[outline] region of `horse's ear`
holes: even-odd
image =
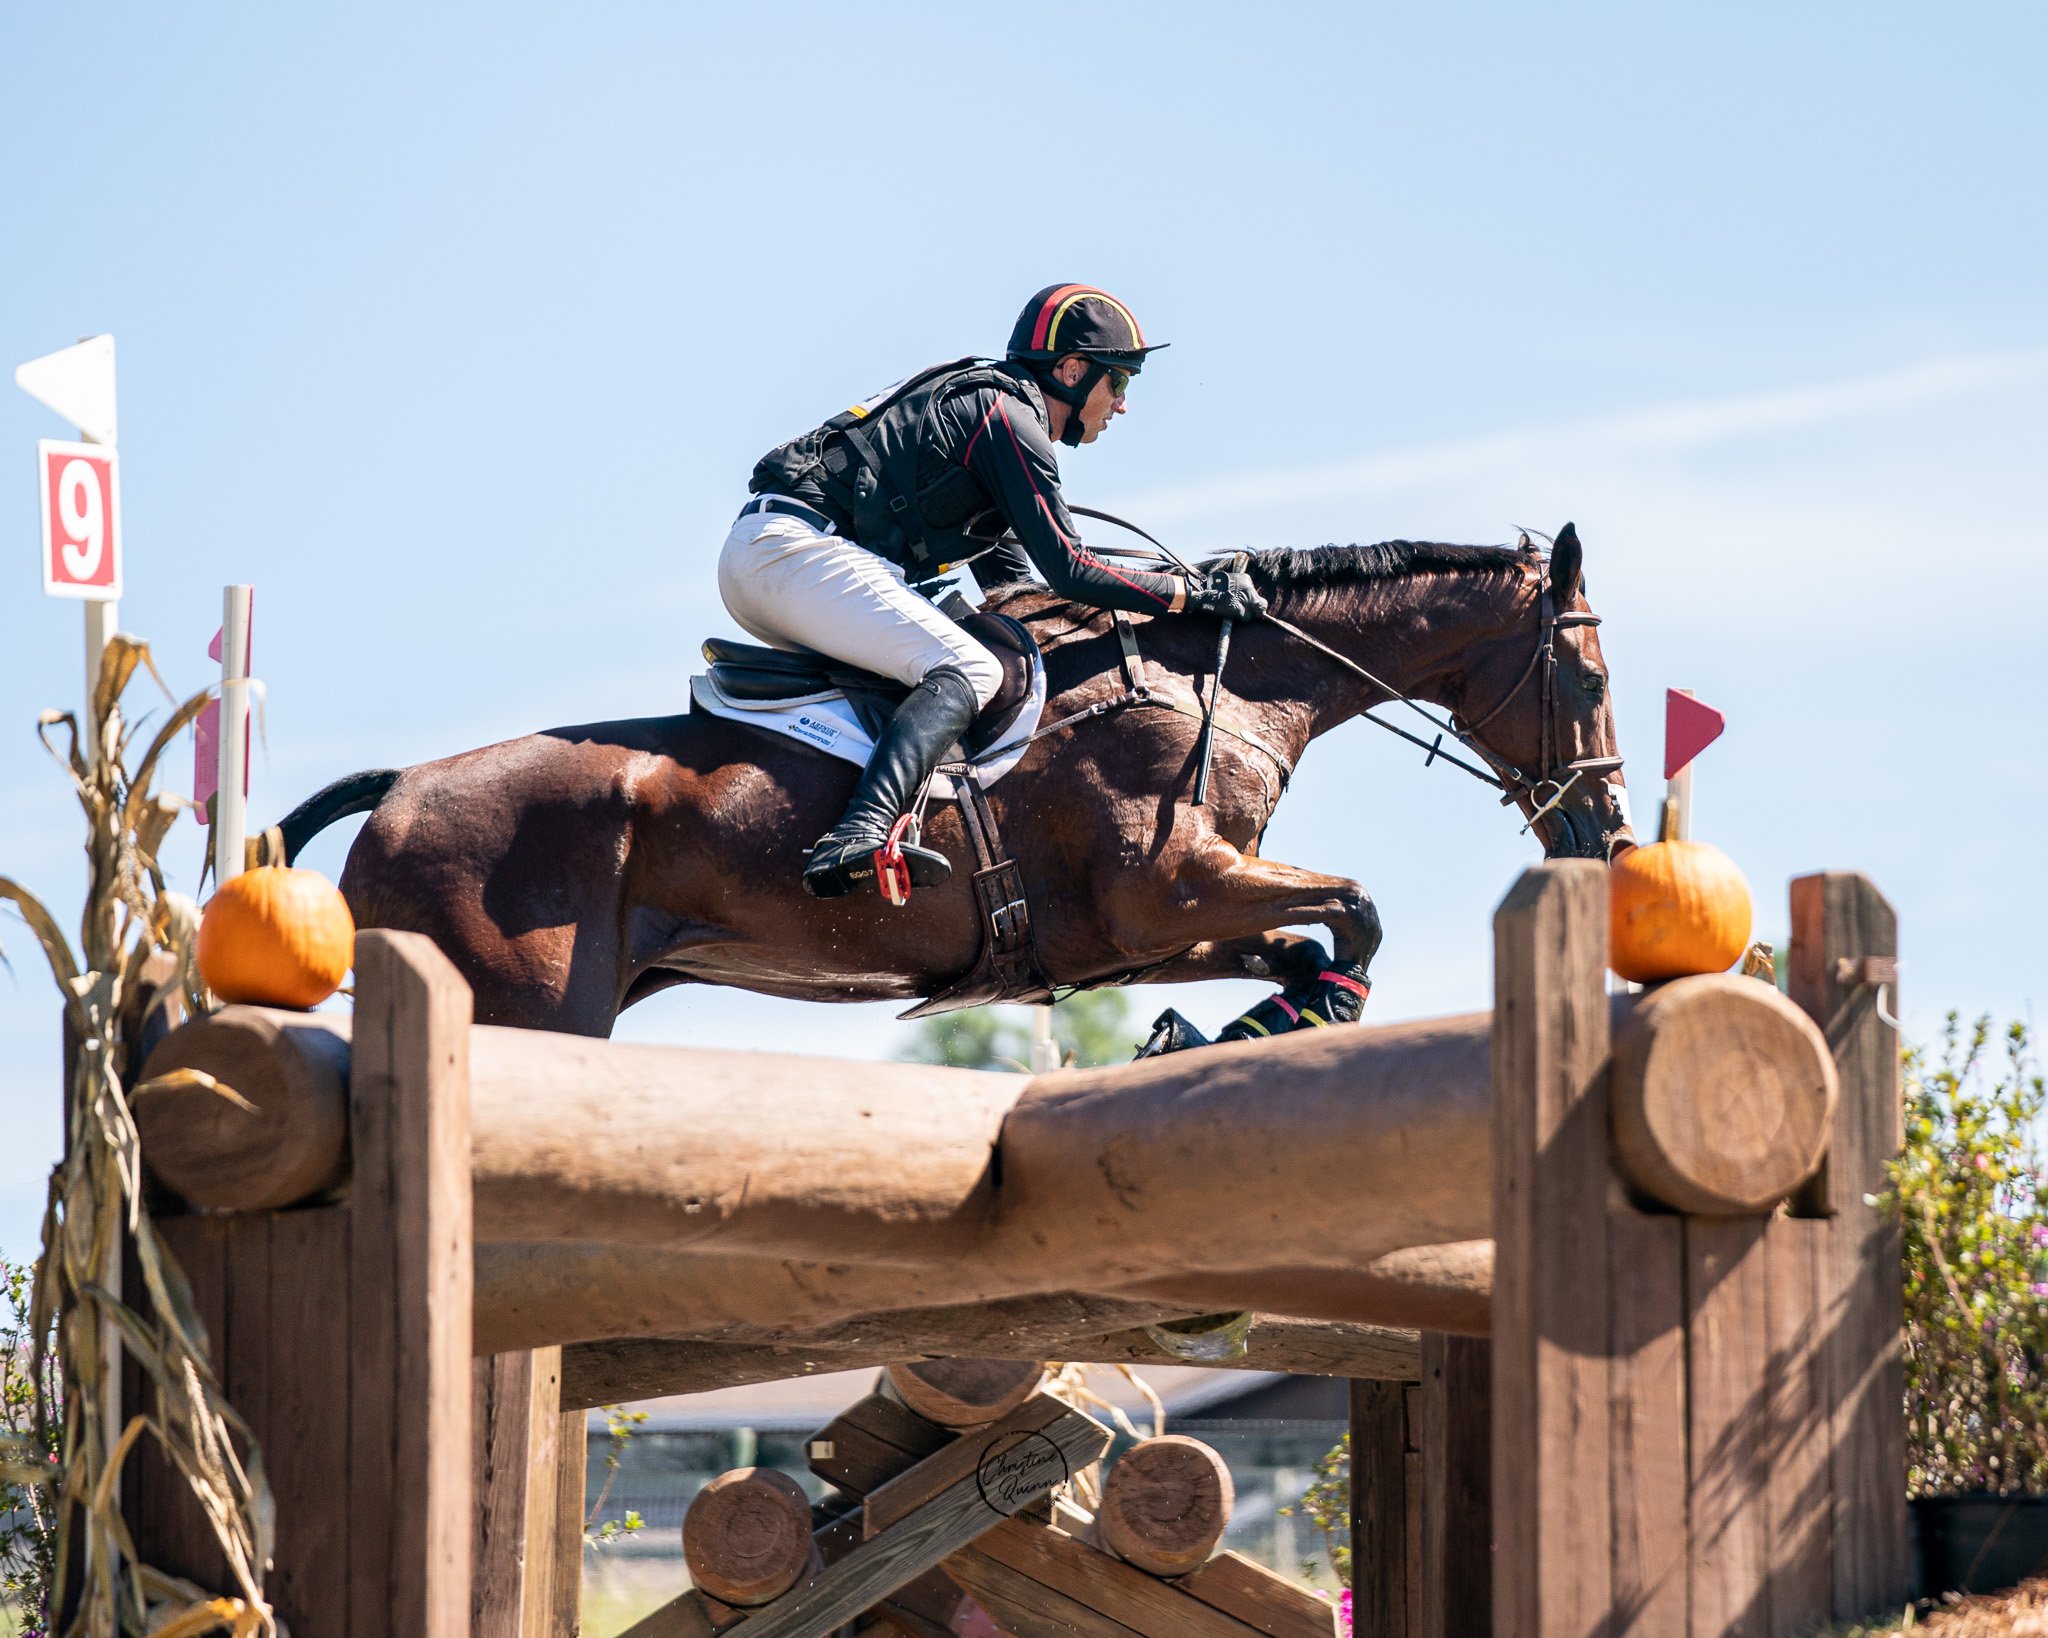
[[[1580,585],[1583,562],[1583,550],[1573,523],[1567,522],[1555,537],[1550,560],[1550,581],[1553,594],[1560,602],[1569,599]]]

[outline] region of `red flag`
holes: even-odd
[[[1678,690],[1668,689],[1667,696],[1664,778],[1671,779],[1725,731],[1726,722],[1723,713]]]

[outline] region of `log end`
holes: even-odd
[[[1095,1527],[1102,1544],[1136,1567],[1158,1576],[1180,1576],[1208,1561],[1222,1537],[1234,1507],[1234,1486],[1227,1466],[1214,1448],[1186,1436],[1168,1435],[1140,1442],[1116,1461],[1105,1479]]]
[[[767,1603],[791,1590],[810,1570],[813,1552],[812,1519],[808,1498],[794,1479],[772,1469],[744,1468],[727,1472],[704,1487],[692,1502],[684,1518],[681,1533],[685,1559],[694,1585],[723,1603],[745,1608]]]
[[[1803,1011],[1770,986],[1731,973],[1680,978],[1652,989],[1617,1020],[1611,1105],[1616,1163],[1628,1184],[1667,1208],[1702,1215],[1765,1213],[1811,1177],[1823,1159],[1838,1091],[1835,1063],[1823,1035]]]
[[[1001,1419],[1026,1401],[1036,1391],[1045,1369],[1043,1362],[974,1358],[942,1358],[891,1364],[884,1369],[890,1391],[904,1407],[931,1422],[953,1429],[976,1428]]]
[[[134,1109],[144,1160],[162,1183],[190,1204],[215,1210],[254,1211],[286,1208],[339,1184],[347,1177],[348,1019],[249,1006],[231,1006],[174,1030],[155,1047],[144,1066]],[[242,1101],[197,1083],[151,1088],[148,1081],[180,1070],[201,1070]]]

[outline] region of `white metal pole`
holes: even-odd
[[[1058,1069],[1062,1063],[1058,1045],[1053,1036],[1050,1006],[1040,1005],[1032,1008],[1032,1034],[1030,1054],[1030,1066],[1032,1073],[1036,1074]]]
[[[106,646],[118,628],[118,600],[86,600],[84,610],[86,704],[83,717],[89,736],[88,760],[96,767],[100,759],[102,727],[95,708],[97,685]],[[80,438],[82,442],[95,443],[100,441],[81,429]]]
[[[1692,802],[1692,768],[1689,762],[1667,781],[1667,791],[1658,840],[1679,841],[1688,839],[1690,834],[1690,813]],[[1675,689],[1671,692],[1690,698],[1695,697],[1692,689]]]
[[[224,587],[219,764],[213,835],[216,890],[244,870],[246,815],[247,742],[249,718],[250,631],[253,588],[245,583]]]

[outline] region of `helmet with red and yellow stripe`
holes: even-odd
[[[1169,344],[1147,344],[1135,317],[1121,301],[1096,287],[1071,282],[1045,288],[1030,299],[1014,326],[1007,352],[1008,360],[1025,364],[1045,393],[1073,409],[1060,436],[1063,443],[1078,446],[1085,432],[1079,412],[1099,382],[1113,371],[1125,376],[1139,372],[1147,354]],[[1058,360],[1078,354],[1089,362],[1086,371],[1072,384],[1060,380],[1053,368]]]
[[[1047,364],[1077,353],[1132,374],[1142,367],[1146,354],[1168,344],[1147,345],[1136,318],[1122,302],[1097,287],[1076,283],[1052,285],[1034,295],[1023,309],[1012,332],[1007,352],[1009,360]]]

